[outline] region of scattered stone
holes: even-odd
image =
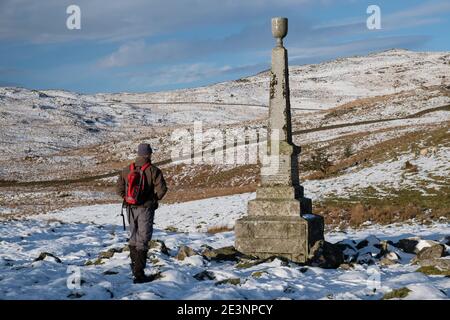
[[[418,254],[421,250],[425,248],[435,246],[433,245],[437,245],[441,244],[437,241],[433,240],[422,240],[418,239],[420,240],[417,245],[416,248],[415,253]]]
[[[302,273],[306,273],[309,269],[306,267],[302,267],[298,270]]]
[[[53,258],[55,262],[60,263],[62,263],[62,261],[57,257],[51,253],[47,252],[41,252],[40,255],[33,261],[39,261],[44,260],[48,257]]]
[[[367,239],[365,239],[361,241],[356,245],[357,250],[358,249],[359,250],[367,246],[368,246],[369,242]]]
[[[207,249],[203,250],[201,254],[208,260],[221,261],[237,261],[240,256],[241,256],[239,252],[232,246],[227,246],[229,247],[224,247],[216,249],[211,249],[205,248]]]
[[[397,298],[404,298],[412,291],[406,287],[402,287],[404,288],[395,289],[390,292],[386,293],[382,298],[382,300],[387,300]]]
[[[374,236],[370,236],[365,239],[359,242],[356,246],[357,249],[359,250],[371,245],[371,246],[378,247],[376,246],[380,244],[380,239]]]
[[[200,281],[209,280],[214,280],[216,279],[214,273],[210,271],[205,270],[201,272],[196,274],[193,276],[196,280]]]
[[[196,255],[198,254],[191,248],[187,246],[183,245],[179,248],[179,250],[175,258],[178,260],[183,261],[185,258]]]
[[[427,247],[423,248],[411,262],[413,264],[415,264],[422,260],[437,259],[443,257],[445,253],[445,246],[440,244],[436,244],[429,247]]]
[[[405,238],[407,239],[402,239],[392,245],[402,250],[403,252],[411,254],[416,254],[416,247],[418,243],[419,242],[417,238]]]
[[[308,258],[308,264],[312,266],[324,268],[328,269],[331,268],[338,268],[344,261],[344,257],[342,252],[339,246],[328,242],[323,240],[318,240],[313,246],[310,250],[310,254]]]
[[[150,250],[154,249],[159,251],[164,254],[168,256],[170,255],[169,250],[165,244],[164,241],[160,240],[151,240],[148,242],[148,246]]]
[[[231,279],[227,279],[219,281],[215,283],[216,286],[224,284],[238,285],[241,284],[241,279],[239,278],[229,278]]]
[[[119,273],[120,272],[112,270],[108,270],[104,272],[103,271],[103,275],[115,275]]]

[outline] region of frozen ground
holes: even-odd
[[[182,212],[196,212],[197,218],[214,223],[206,213],[213,211],[223,215],[230,214],[234,219],[242,209],[238,203],[244,203],[252,195],[243,195],[190,202],[162,207],[159,211],[153,239],[163,240],[169,249],[168,255],[154,248],[150,252],[147,273],[160,273],[161,278],[147,284],[132,285],[127,251],[117,252],[110,258],[102,259],[99,265],[84,265],[88,261],[96,260],[100,253],[113,248],[123,248],[127,234],[120,228],[121,221],[117,215],[120,206],[116,205],[81,207],[22,221],[0,222],[0,299],[254,299],[379,299],[386,293],[398,288],[406,287],[411,290],[406,299],[448,299],[450,292],[450,278],[442,276],[429,276],[414,271],[419,267],[409,264],[413,255],[400,253],[401,263],[388,266],[357,264],[351,270],[304,267],[276,259],[247,268],[240,268],[232,261],[209,261],[197,254],[180,261],[174,258],[180,245],[187,245],[198,252],[206,245],[216,248],[233,245],[234,232],[212,234],[195,232],[187,226],[184,233],[175,233],[161,230],[165,227],[185,220]],[[412,223],[384,226],[372,225],[360,230],[333,231],[326,234],[326,240],[331,242],[369,239],[396,240],[413,236],[440,241],[450,233],[449,224],[440,223],[424,226]],[[206,270],[212,279],[198,280],[193,276]],[[81,287],[72,287],[70,282],[80,274]],[[43,252],[49,252],[57,258],[49,256],[39,261],[33,261]],[[239,279],[239,284],[219,283],[228,279]],[[372,247],[367,247],[366,251],[377,250]]]

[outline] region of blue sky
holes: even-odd
[[[270,18],[274,16],[289,17],[289,31],[285,44],[289,51],[290,64],[314,63],[339,57],[357,55],[394,48],[401,48],[419,51],[450,51],[450,0],[419,1],[415,0],[228,0],[124,0],[120,1],[94,0],[0,0],[0,86],[19,86],[36,89],[63,89],[85,93],[126,91],[131,92],[157,91],[199,86],[249,76],[270,67],[270,51],[274,43],[270,29]],[[81,30],[69,30],[66,26],[67,15],[66,8],[73,3],[81,8]],[[369,5],[378,5],[381,10],[381,30],[369,30],[366,26],[367,15],[366,10]]]

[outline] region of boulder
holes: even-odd
[[[308,265],[329,269],[334,268],[338,268],[344,261],[344,256],[342,251],[338,245],[329,243],[329,242],[322,240],[318,240],[313,246],[310,250],[310,254],[308,258]]]
[[[355,262],[359,254],[357,249],[356,248],[356,242],[352,240],[348,241],[349,240],[344,240],[337,243],[336,244],[340,249],[343,253],[345,262],[350,263]]]
[[[183,245],[179,248],[179,250],[175,258],[178,260],[183,261],[185,258],[196,255],[197,253],[191,248],[187,246]]]
[[[407,239],[402,239],[392,245],[402,250],[403,252],[411,254],[416,254],[416,247],[418,243],[418,240],[414,238],[405,238]]]
[[[415,264],[423,260],[428,260],[437,259],[443,257],[445,253],[445,246],[440,244],[436,244],[429,247],[427,247],[423,248],[411,262],[413,264]]]
[[[202,252],[201,254],[208,260],[221,261],[237,261],[240,256],[241,256],[239,252],[232,246],[227,246],[229,247],[224,247],[216,249],[209,248],[205,248]]]
[[[421,272],[428,275],[439,275],[450,276],[450,259],[446,258],[436,258],[438,259],[434,259],[420,260],[419,262],[420,268],[415,271],[420,272]]]

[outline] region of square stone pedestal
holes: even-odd
[[[273,256],[280,256],[299,263],[304,263],[308,260],[309,251],[316,241],[323,239],[324,224],[322,216],[308,214],[301,217],[299,213],[297,216],[282,216],[284,215],[271,216],[249,215],[236,221],[235,230],[236,239],[235,244],[236,249],[242,253],[260,258],[267,258]]]

